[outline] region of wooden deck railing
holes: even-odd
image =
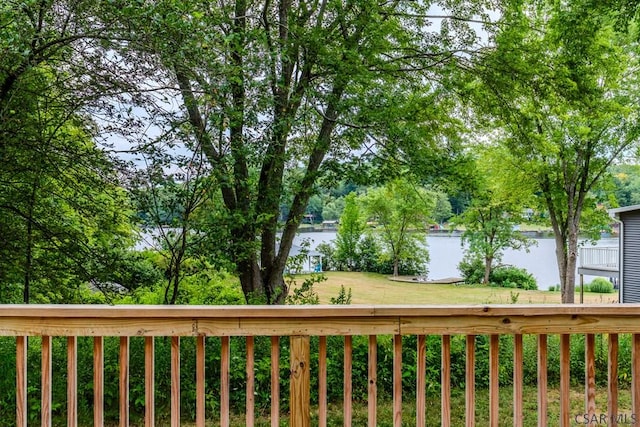
[[[610,423],[619,415],[618,396],[619,334],[631,334],[631,405],[628,416],[640,416],[640,305],[634,305],[524,305],[502,306],[304,306],[271,307],[255,306],[236,307],[82,306],[0,306],[0,335],[16,337],[16,425],[26,427],[29,417],[27,378],[27,337],[41,337],[41,426],[52,426],[52,337],[67,337],[67,426],[78,425],[78,337],[93,337],[93,398],[94,426],[104,425],[104,337],[119,337],[119,424],[129,426],[129,367],[130,337],[144,337],[145,393],[145,426],[155,426],[154,337],[170,337],[171,345],[171,426],[179,426],[181,421],[180,404],[180,337],[195,336],[196,426],[205,426],[205,381],[208,368],[205,364],[205,337],[220,337],[220,425],[228,426],[230,422],[230,336],[246,337],[246,425],[254,426],[254,343],[254,336],[271,337],[271,426],[279,425],[281,417],[279,367],[280,338],[290,337],[289,426],[306,426],[310,425],[310,377],[316,377],[318,386],[317,420],[320,426],[327,426],[327,374],[333,354],[327,354],[327,336],[344,336],[344,373],[343,396],[344,425],[349,426],[353,417],[352,396],[352,336],[368,336],[368,425],[377,426],[377,336],[393,335],[393,426],[401,426],[408,418],[402,412],[403,336],[417,335],[417,365],[415,369],[415,424],[425,426],[427,378],[426,371],[427,335],[439,335],[441,355],[440,377],[441,425],[451,426],[451,336],[465,335],[465,388],[466,426],[474,426],[476,410],[476,340],[478,335],[488,335],[489,368],[489,424],[497,427],[502,416],[498,403],[500,391],[500,335],[513,336],[513,426],[524,426],[523,389],[523,336],[534,335],[537,341],[537,425],[575,425],[577,415],[571,411],[570,390],[571,375],[585,382],[584,414],[596,416],[596,375],[607,376],[606,416]],[[559,335],[559,420],[548,420],[548,335]],[[585,334],[585,372],[570,372],[570,336]],[[608,371],[596,373],[595,334],[604,334],[607,343]],[[317,365],[310,362],[310,336],[318,337]]]

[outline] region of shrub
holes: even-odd
[[[610,281],[606,279],[601,277],[596,277],[589,285],[589,292],[600,293],[614,293],[614,286]]]
[[[483,261],[479,258],[475,257],[466,257],[459,263],[458,268],[466,284],[477,284],[482,283],[484,276],[484,265]]]
[[[517,288],[527,290],[537,290],[537,283],[534,277],[524,269],[511,266],[500,266],[494,268],[491,273],[489,279],[490,283],[494,286],[509,288]],[[481,258],[467,256],[459,263],[458,268],[464,279],[465,283],[472,284],[482,283],[484,276],[484,262]]]
[[[511,266],[503,266],[494,269],[490,276],[490,282],[496,286],[512,288],[518,288],[526,290],[537,290],[537,283],[534,277],[524,269]]]

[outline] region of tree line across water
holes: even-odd
[[[484,264],[484,282],[500,256],[498,248],[526,245],[509,232],[524,213],[546,221],[556,239],[562,302],[573,302],[578,235],[597,234],[607,222],[606,207],[638,202],[636,155],[638,135],[638,13],[636,1],[430,1],[402,2],[279,1],[254,3],[238,0],[216,5],[188,0],[142,2],[70,0],[8,0],[0,6],[0,302],[83,302],[93,300],[87,289],[103,291],[108,299],[157,292],[165,304],[185,301],[192,283],[205,289],[213,276],[229,274],[237,279],[244,303],[285,303],[288,290],[285,274],[293,240],[306,215],[338,216],[346,187],[360,188],[373,222],[391,224],[414,208],[421,217],[396,229],[380,227],[380,235],[391,233],[386,242],[400,242],[398,231],[445,218],[437,209],[449,202],[466,231],[469,246]],[[157,251],[135,252],[135,228],[145,225],[163,226]],[[398,254],[410,247],[387,249],[394,272],[399,273]],[[330,191],[342,192],[338,198],[322,199]]]

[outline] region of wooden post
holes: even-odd
[[[254,427],[255,421],[255,350],[254,352],[255,344],[255,340],[253,336],[246,336],[246,390],[245,419],[246,427]]]
[[[426,425],[426,349],[426,335],[418,335],[417,350],[417,378],[416,385],[417,383],[416,398],[416,426],[423,427]]]
[[[119,359],[120,368],[119,375],[119,427],[129,427],[129,361],[130,341],[128,336],[120,336]]]
[[[498,427],[499,423],[499,335],[492,334],[494,335],[490,335],[489,368],[489,388],[490,424],[493,427]]]
[[[548,342],[546,334],[540,334],[538,337],[537,366],[538,394],[538,427],[547,427],[547,410],[548,406],[547,385]]]
[[[466,357],[465,392],[465,411],[466,427],[475,427],[475,335],[466,335],[466,347],[465,351]]]
[[[310,338],[307,336],[292,336],[290,339],[290,367],[291,371],[290,386],[290,426],[295,427],[310,427]]]
[[[369,335],[368,356],[368,425],[373,426],[377,425],[377,335]]]
[[[17,336],[16,339],[16,427],[27,427],[28,422],[27,405],[27,348],[28,338],[25,336]]]
[[[196,427],[205,427],[205,348],[206,341],[204,335],[198,335],[196,338]]]
[[[153,427],[155,424],[155,352],[154,336],[146,336],[144,343],[145,371],[145,427]]]
[[[569,427],[571,419],[570,406],[570,334],[561,334],[560,337],[560,427]]]
[[[447,427],[451,426],[451,418],[450,414],[451,406],[451,338],[448,334],[441,337],[442,342],[441,347],[441,427]]]
[[[393,402],[394,410],[393,423],[394,427],[402,427],[402,335],[395,335],[393,339],[394,350],[393,363]]]
[[[52,427],[52,340],[51,336],[42,336],[42,342],[41,357],[42,361],[41,382],[41,427]]]
[[[280,405],[279,407],[280,397],[280,368],[279,361],[280,357],[279,340],[279,336],[271,336],[271,427],[279,427]]]
[[[104,339],[101,335],[94,338],[93,349],[93,371],[94,391],[94,427],[103,427],[104,423]]]
[[[631,392],[632,399],[631,414],[640,414],[640,334],[632,334],[632,375]]]
[[[343,403],[344,427],[352,427],[352,367],[353,369],[352,358],[353,349],[352,342],[352,336],[346,335],[344,338],[344,358],[343,381]]]
[[[596,415],[596,389],[595,345],[595,334],[586,334],[585,337],[585,413],[589,415],[589,420],[593,419]]]
[[[67,427],[78,427],[78,410],[77,377],[77,337],[73,336],[69,336],[67,339]]]
[[[326,336],[320,336],[318,340],[318,379],[319,383],[318,388],[318,423],[319,427],[327,427],[327,352],[327,340]]]
[[[609,334],[608,339],[608,400],[607,398],[608,406],[608,415],[610,420],[617,416],[618,412],[618,349],[619,345],[618,334]]]
[[[180,382],[180,337],[174,336],[171,340],[171,416],[171,427],[179,427],[181,418],[180,415],[180,389],[181,391]]]
[[[221,351],[220,384],[220,427],[230,427],[230,365],[231,361],[230,338],[229,336],[223,336],[221,339]]]

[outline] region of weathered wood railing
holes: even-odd
[[[327,424],[327,343],[326,336],[344,336],[344,425],[351,425],[352,413],[352,335],[369,336],[368,373],[368,425],[377,425],[377,335],[393,335],[393,425],[402,426],[403,335],[417,335],[416,399],[416,425],[425,426],[426,372],[426,335],[441,336],[441,425],[451,425],[451,336],[466,335],[466,382],[465,386],[466,426],[473,426],[476,412],[476,336],[489,336],[489,424],[499,426],[499,335],[513,335],[513,426],[523,426],[523,335],[537,335],[538,402],[537,409],[538,425],[548,425],[547,372],[548,334],[560,336],[560,419],[550,424],[569,426],[577,421],[570,408],[570,335],[585,335],[585,373],[572,373],[585,379],[585,414],[596,416],[595,334],[606,334],[608,345],[607,420],[618,417],[618,334],[632,333],[631,415],[640,417],[640,305],[518,305],[504,306],[299,306],[277,307],[247,306],[243,307],[75,306],[0,306],[0,336],[16,336],[16,425],[27,426],[27,337],[41,336],[41,426],[52,425],[51,383],[52,379],[52,337],[67,337],[67,426],[77,426],[77,338],[84,336],[93,337],[94,426],[103,426],[104,337],[120,337],[119,352],[119,421],[121,426],[129,425],[129,337],[144,336],[145,368],[145,425],[154,426],[154,336],[171,337],[171,426],[180,426],[180,337],[196,336],[196,426],[205,426],[205,336],[221,338],[220,425],[230,424],[230,336],[246,337],[246,426],[254,425],[254,336],[271,336],[272,373],[271,388],[271,426],[278,426],[280,421],[279,358],[279,337],[290,336],[291,366],[289,424],[295,426],[308,426],[310,418],[310,376],[318,376],[318,420],[320,427]],[[310,365],[309,336],[319,336],[317,367]]]

